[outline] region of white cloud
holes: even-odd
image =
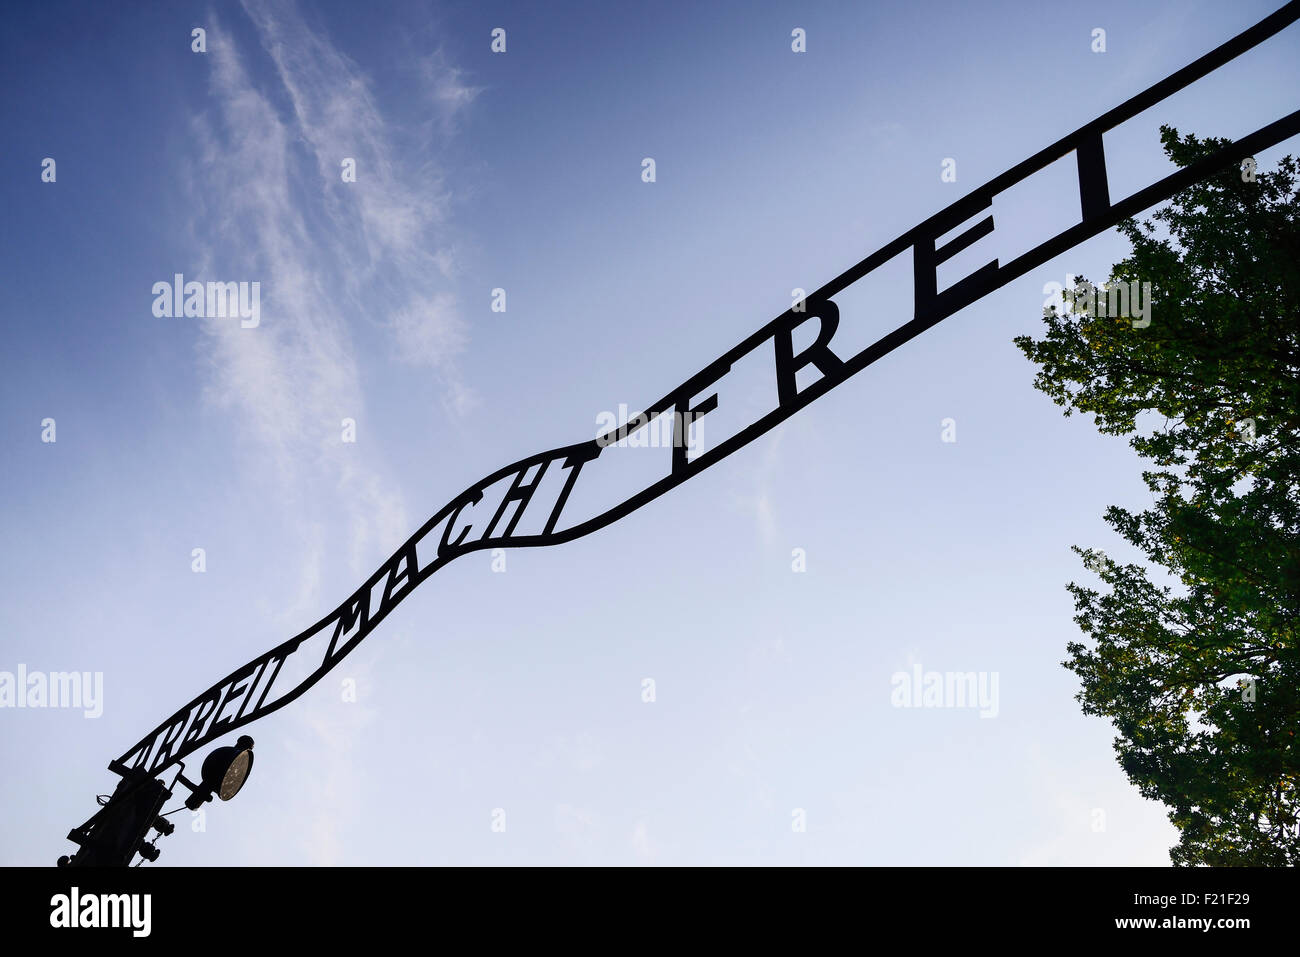
[[[762,451],[758,466],[747,476],[751,483],[751,490],[746,493],[732,493],[732,504],[752,512],[758,533],[764,544],[770,546],[776,541],[778,526],[772,491],[773,478],[780,465],[779,449],[785,426],[778,426]]]
[[[639,860],[647,862],[655,860],[658,856],[658,849],[650,839],[648,825],[645,819],[636,821],[631,837],[631,841],[634,853]]]
[[[290,633],[317,618],[344,596],[321,594],[322,571],[347,554],[353,574],[365,575],[413,530],[396,483],[384,476],[373,455],[361,456],[340,438],[341,419],[354,418],[363,434],[367,424],[365,394],[352,330],[364,321],[371,334],[389,334],[394,356],[434,368],[451,412],[467,411],[474,397],[457,375],[455,360],[468,338],[453,297],[440,285],[454,266],[453,252],[437,243],[448,227],[448,196],[441,178],[423,162],[413,170],[364,73],[322,33],[309,26],[290,3],[245,5],[264,51],[237,47],[234,35],[213,19],[207,24],[212,106],[193,121],[199,153],[190,184],[199,267],[208,279],[261,282],[261,325],[250,330],[233,323],[203,322],[199,356],[205,399],[229,413],[250,453],[235,469],[234,480],[274,490],[278,518],[293,538],[282,553],[300,573],[277,618]],[[305,775],[320,767],[343,768],[369,713],[360,705],[339,704],[337,671],[292,707],[294,762]],[[296,796],[313,863],[330,863],[338,858],[340,809],[355,803],[347,775],[338,772]],[[441,77],[426,70],[432,97],[450,97],[449,110],[461,110],[473,95],[453,93],[462,78],[453,70]],[[339,163],[344,156],[357,158],[358,182],[342,183]]]
[[[420,70],[429,98],[438,108],[445,127],[450,125],[462,111],[468,108],[484,89],[466,82],[464,72],[450,63],[441,50],[436,50],[421,61]]]

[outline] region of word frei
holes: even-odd
[[[134,937],[148,937],[151,932],[151,893],[81,894],[78,887],[72,886],[68,894],[56,894],[51,897],[50,926],[54,928],[130,928]]]
[[[256,328],[260,323],[260,281],[212,282],[185,281],[182,274],[174,274],[174,282],[160,281],[153,284],[152,293],[155,297],[152,308],[153,316],[160,318],[241,318],[241,328]]]
[[[28,672],[25,664],[18,664],[16,674],[0,670],[0,708],[81,708],[85,718],[100,718],[103,708],[103,672],[54,672],[49,674],[38,671]]]
[[[980,718],[995,718],[999,713],[998,694],[999,672],[955,672],[923,671],[920,664],[914,664],[912,672],[898,671],[891,676],[891,706],[898,708],[980,708]]]
[[[537,453],[506,466],[470,486],[434,514],[352,594],[319,621],[230,674],[173,713],[124,753],[117,763],[155,775],[215,739],[291,703],[324,677],[424,581],[455,558],[483,549],[550,546],[570,542],[614,523],[741,449],[845,381],[960,310],[1072,248],[1219,171],[1300,133],[1300,111],[1293,112],[1118,200],[1111,200],[1104,134],[1207,75],[1300,18],[1300,4],[1292,3],[1160,82],[1029,157],[895,238],[806,297],[805,310],[788,308],[625,423],[587,440]],[[1057,234],[1006,261],[994,257],[940,289],[939,266],[994,234],[993,202],[997,196],[1024,182],[1056,181],[1049,167],[1071,153],[1077,165],[1080,218]],[[857,352],[836,339],[842,312],[834,297],[902,255],[910,255],[913,298],[910,318]],[[774,401],[709,448],[689,457],[684,427],[719,408],[720,402],[748,408],[735,366],[768,368]],[[611,468],[610,461],[627,461],[617,448],[622,439],[662,416],[673,420],[674,438],[667,455],[638,454],[642,464],[660,460],[659,470]],[[896,693],[911,706],[928,707],[935,683],[924,674],[903,675]],[[997,713],[996,674],[976,676],[973,699],[988,718]],[[963,672],[949,691],[947,675],[941,677],[941,700],[972,700],[969,679]],[[601,474],[620,485],[612,494],[590,494],[587,487]],[[867,323],[879,318],[856,310],[847,323]],[[1149,319],[1150,290],[1144,287],[1145,303],[1135,303]],[[810,343],[795,351],[795,332],[806,323],[800,341]]]

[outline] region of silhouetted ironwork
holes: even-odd
[[[1300,133],[1300,109],[1115,203],[1110,200],[1103,134],[1203,77],[1300,19],[1300,0],[1293,0],[1258,24],[979,187],[860,261],[807,297],[805,311],[786,310],[627,423],[594,439],[536,454],[498,470],[460,494],[426,522],[339,607],[311,627],[233,672],[178,710],[109,767],[152,777],[215,739],[287,705],[309,689],[356,647],[414,588],[451,560],[470,552],[497,547],[531,547],[565,543],[605,527],[646,504],[749,443],[863,369],[961,309],[1061,253],[1224,168]],[[779,398],[776,408],[712,448],[690,459],[682,435],[675,440],[669,474],[604,512],[561,529],[559,521],[582,469],[604,450],[662,415],[675,415],[677,431],[718,407],[716,392],[695,403],[694,399],[727,373],[740,358],[771,342]],[[941,247],[937,239],[992,205],[993,197],[1072,152],[1076,153],[1081,221],[1007,263],[992,260],[945,290],[937,290],[937,267],[995,229],[990,214]],[[831,298],[909,248],[913,251],[914,317],[853,356],[842,358],[831,349],[840,310]],[[548,468],[556,463],[568,472],[540,534],[514,535],[515,526],[530,506]],[[325,646],[317,667],[299,683],[272,695],[282,665],[314,638]],[[460,524],[466,510],[475,510],[492,485],[513,479],[479,537],[470,539],[473,523]],[[796,354],[793,350],[793,330],[814,318],[820,322],[814,343]],[[822,377],[804,389],[797,389],[796,373],[808,366],[816,367]],[[499,533],[498,528],[512,504],[515,511]]]

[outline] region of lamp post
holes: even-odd
[[[215,796],[226,802],[240,791],[248,777],[253,763],[253,738],[243,734],[233,745],[212,750],[202,764],[200,784],[194,784],[179,772],[170,787],[140,768],[129,768],[114,760],[108,767],[122,778],[114,792],[95,815],[79,827],[69,831],[68,839],[81,846],[76,855],[59,857],[58,866],[129,866],[136,854],[153,863],[161,853],[154,843],[146,840],[151,829],[164,836],[171,834],[175,828],[160,811],[178,781],[192,792],[185,802],[186,809],[195,810]]]

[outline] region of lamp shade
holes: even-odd
[[[227,746],[215,749],[205,759],[202,766],[202,789],[210,793],[214,793],[224,801],[230,800],[241,789],[251,770],[253,759],[253,739],[246,735],[240,737],[234,746]]]

